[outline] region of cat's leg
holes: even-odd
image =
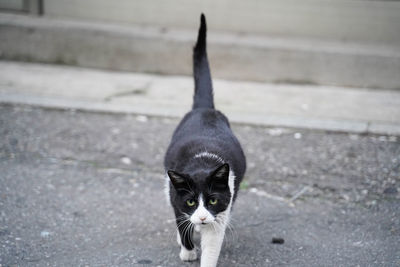
[[[196,250],[192,241],[193,231],[193,226],[190,222],[177,220],[178,231],[177,232],[177,239],[179,246],[180,244],[181,250],[179,256],[182,261],[193,261],[197,259],[197,257]]]
[[[201,228],[201,247],[202,251],[201,256],[201,267],[215,267],[217,264],[222,245],[225,233],[226,226],[226,222],[222,222],[217,225],[208,225]]]

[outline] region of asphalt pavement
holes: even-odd
[[[163,190],[163,174],[162,159],[172,133],[179,120],[173,118],[127,114],[96,113],[69,109],[53,109],[11,104],[0,104],[0,266],[199,266],[199,262],[181,264],[179,260],[172,209],[167,205]],[[341,133],[260,126],[233,123],[233,128],[243,146],[248,162],[248,169],[233,211],[232,228],[227,233],[220,257],[219,266],[400,266],[400,144],[398,136],[349,133]],[[284,239],[284,244],[271,243],[273,238]]]

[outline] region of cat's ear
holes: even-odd
[[[216,169],[210,178],[213,179],[210,181],[214,184],[213,185],[220,187],[218,188],[224,188],[228,186],[229,177],[229,173],[230,169],[228,164],[226,163]]]
[[[167,170],[168,177],[169,175],[170,180],[175,188],[181,188],[186,186],[187,184],[186,178],[183,175],[171,170],[169,170],[168,172]]]

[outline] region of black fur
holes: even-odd
[[[206,22],[204,14],[201,14],[201,23],[198,34],[198,38],[193,52],[193,71],[195,83],[195,91],[193,105],[193,109],[200,108],[214,108],[213,97],[213,90],[211,76],[207,57],[206,46],[206,33],[207,29]]]
[[[197,203],[192,207],[188,207],[186,200],[197,200],[198,196],[202,193],[207,210],[214,215],[227,209],[231,196],[228,185],[229,170],[236,175],[233,202],[235,199],[246,168],[246,160],[239,142],[234,135],[231,129],[227,118],[220,112],[214,109],[212,84],[206,50],[206,21],[202,13],[197,42],[194,48],[193,59],[193,68],[195,83],[195,90],[193,108],[182,120],[174,132],[164,160],[164,167],[170,179],[170,199],[176,215],[178,228],[181,235],[181,242],[189,250],[193,248],[191,237],[192,230],[187,223],[182,223],[182,216],[186,214],[191,215],[197,207]],[[194,157],[201,152],[207,152],[217,155],[222,161],[212,157]],[[208,205],[210,198],[218,199],[217,205]],[[189,227],[189,233],[183,234],[185,227]]]

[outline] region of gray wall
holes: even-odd
[[[349,41],[400,46],[400,1],[333,0],[217,0],[167,0],[112,0],[44,0],[45,14],[49,16],[120,22],[174,28],[186,28],[195,29],[198,22],[196,18],[200,12],[206,13],[211,30],[218,30],[249,33],[266,34],[274,36],[297,37],[308,37],[324,39]]]

